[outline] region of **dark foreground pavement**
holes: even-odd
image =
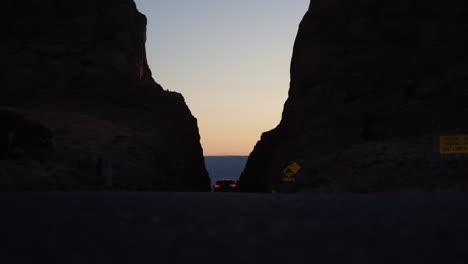
[[[427,196],[419,195],[389,196],[379,195],[337,196],[199,193],[86,193],[0,193],[0,263],[211,263],[426,263],[468,263],[468,198],[463,196]]]

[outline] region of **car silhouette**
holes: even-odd
[[[213,187],[213,191],[216,192],[234,192],[236,189],[236,185],[235,181],[225,179],[227,180],[220,180],[216,181],[216,183]]]

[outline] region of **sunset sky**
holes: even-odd
[[[299,24],[308,7],[309,0],[136,0],[138,9],[148,17],[148,35],[147,50],[149,63],[156,81],[166,89],[182,93],[193,115],[197,118],[204,155],[249,155],[262,133],[275,127],[279,122],[289,86],[289,69],[293,45]]]

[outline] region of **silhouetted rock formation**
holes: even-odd
[[[0,56],[2,60],[0,106],[11,112],[24,123],[34,123],[53,134],[53,151],[44,152],[40,159],[9,156],[2,150],[0,189],[74,189],[111,188],[129,190],[167,190],[210,191],[210,182],[204,163],[196,119],[192,116],[181,95],[177,93],[164,91],[153,79],[147,63],[145,51],[146,31],[146,17],[137,11],[135,4],[132,0],[73,0],[67,1],[45,0],[25,0],[4,2],[0,14],[0,27],[2,31],[0,39]],[[12,115],[2,115],[0,122],[5,123]],[[2,138],[1,143],[10,144],[7,138]],[[12,131],[1,131],[7,136]]]
[[[467,40],[464,36],[468,33],[468,18],[463,1],[415,0],[378,1],[374,0],[346,1],[313,0],[300,26],[294,49],[291,67],[291,83],[288,100],[285,104],[282,120],[275,130],[264,133],[251,155],[240,179],[240,187],[245,191],[269,191],[278,188],[283,170],[289,162],[296,161],[303,166],[297,177],[296,187],[301,191],[342,192],[394,192],[417,191],[429,192],[448,191],[453,192],[466,191],[468,167],[464,157],[438,155],[438,135],[468,134],[468,123],[462,120],[468,113],[468,63]]]

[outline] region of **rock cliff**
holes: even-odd
[[[468,164],[464,155],[440,155],[438,151],[438,137],[444,135],[468,134],[468,123],[462,120],[468,115],[468,59],[467,44],[468,22],[467,9],[462,1],[414,0],[379,1],[375,0],[344,1],[334,0],[312,0],[309,9],[300,25],[293,52],[289,96],[285,104],[282,119],[279,125],[271,131],[264,133],[251,154],[246,167],[240,179],[240,187],[245,191],[255,191],[266,192],[281,188],[282,170],[290,163],[295,161],[301,165],[294,187],[297,191],[343,192],[466,192]]]
[[[181,94],[165,91],[154,81],[146,60],[145,44],[146,38],[146,17],[138,12],[133,0],[24,0],[3,2],[0,14],[0,56],[2,60],[0,101],[2,129],[2,152],[0,178],[0,189],[98,189],[206,191],[210,190],[210,181],[204,163],[196,119],[192,116]],[[42,148],[35,147],[38,140],[44,143]],[[21,142],[23,138],[30,138],[28,142]],[[26,130],[27,137],[20,136]]]

